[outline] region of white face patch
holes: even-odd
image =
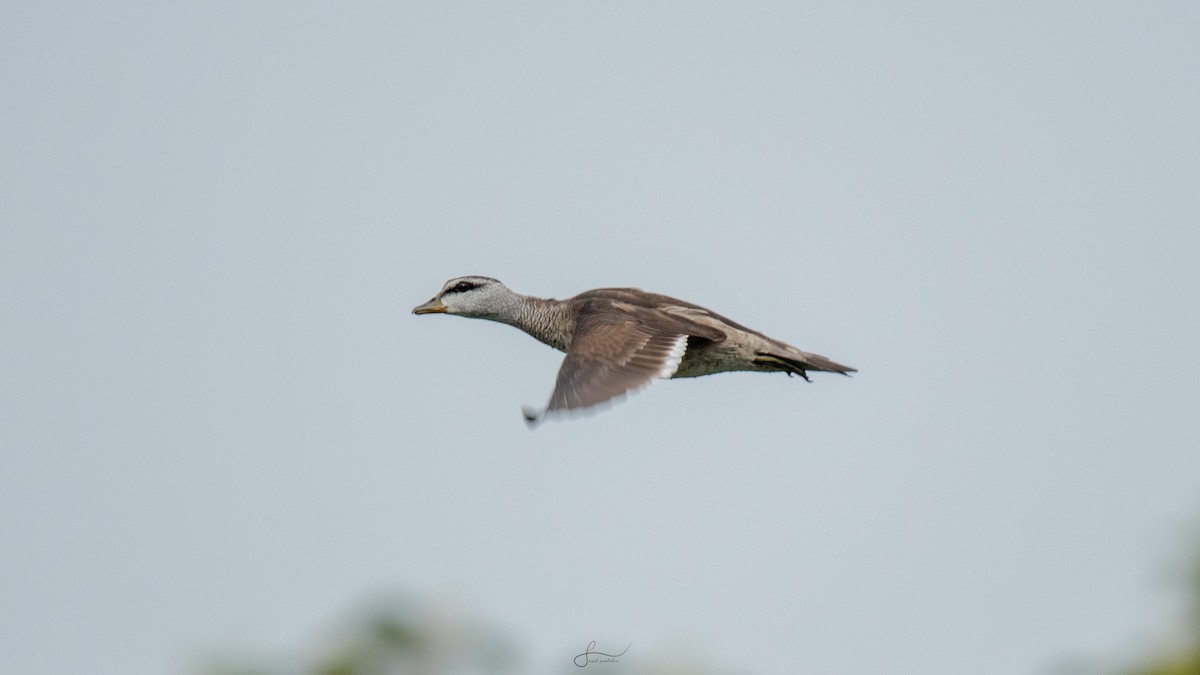
[[[682,335],[676,339],[658,375],[659,379],[670,379],[678,369],[687,348],[688,335]]]

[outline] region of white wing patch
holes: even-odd
[[[677,337],[668,354],[658,375],[659,379],[670,379],[677,370],[681,363],[687,347],[688,335],[682,335]]]

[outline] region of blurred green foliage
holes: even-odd
[[[1198,544],[1186,573],[1186,586],[1189,591],[1189,609],[1185,622],[1183,643],[1177,650],[1148,659],[1147,663],[1125,670],[1121,675],[1200,675],[1200,544]]]
[[[498,634],[479,627],[434,620],[421,621],[410,615],[381,613],[367,620],[313,670],[314,675],[389,675],[403,673],[430,675],[449,675],[455,673],[513,673],[518,660],[515,649],[509,641]]]
[[[506,674],[519,672],[519,656],[512,642],[495,631],[441,609],[421,607],[405,602],[383,602],[318,641],[316,655],[309,655],[305,662],[272,666],[257,664],[249,666],[218,662],[201,669],[204,675],[411,675]]]
[[[235,662],[227,657],[212,662],[200,670],[200,675],[498,675],[531,672],[515,642],[499,632],[467,619],[445,607],[419,606],[406,602],[375,602],[373,608],[316,641],[315,651],[307,646],[300,650],[306,654],[297,661],[271,665],[244,658]],[[569,649],[564,652],[562,665],[552,668],[559,673],[599,672],[605,675],[714,675],[715,671],[697,662],[694,655],[674,654],[658,660],[652,658],[624,659],[585,670],[571,663],[578,650]]]
[[[1128,675],[1200,675],[1200,649],[1194,649],[1189,653],[1181,653],[1153,663],[1139,669],[1128,671]]]
[[[295,664],[278,666],[217,664],[202,669],[202,675],[469,675],[527,673],[529,669],[514,642],[499,632],[463,618],[446,609],[401,602],[383,602],[321,639],[317,651],[304,650],[310,656]],[[1145,657],[1144,662],[1113,671],[1114,675],[1200,675],[1200,549],[1199,545],[1194,558],[1187,570],[1185,586],[1189,591],[1190,602],[1182,639],[1175,649]],[[715,672],[685,656],[651,663],[637,660],[619,664],[605,664],[606,675],[701,675]],[[559,672],[568,673],[581,670],[565,663]]]

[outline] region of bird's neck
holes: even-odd
[[[553,299],[546,299],[529,296],[519,296],[519,301],[515,303],[510,313],[500,320],[521,329],[538,340],[554,348],[565,352],[569,346],[575,326],[567,302]]]

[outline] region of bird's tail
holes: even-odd
[[[807,371],[814,371],[833,372],[848,375],[853,372],[857,372],[857,369],[837,363],[823,356],[791,348],[786,350],[780,349],[767,352],[759,352],[754,361],[773,370],[786,371],[789,375],[796,374],[809,381]]]

